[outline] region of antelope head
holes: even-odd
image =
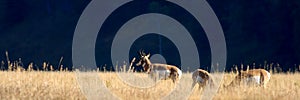
[[[150,59],[149,61],[150,53],[149,54],[145,54],[144,51],[139,51],[140,59],[136,65],[137,66],[142,66],[144,71],[149,72],[149,68],[151,64]]]
[[[137,66],[142,66],[144,71],[145,72],[151,75],[155,76],[155,80],[156,78],[161,79],[169,79],[169,78],[173,80],[173,84],[174,83],[180,79],[182,75],[182,72],[177,66],[165,64],[156,63],[152,64],[149,58],[150,57],[150,53],[148,54],[146,54],[142,51],[139,52],[140,58],[140,59],[136,65]],[[161,77],[163,78],[160,78]]]

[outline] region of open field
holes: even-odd
[[[85,100],[86,98],[83,92],[81,92],[76,76],[75,72],[50,72],[36,71],[28,72],[0,71],[0,100],[13,99],[56,99],[68,99]],[[225,89],[221,87],[220,89],[213,99],[220,100],[227,100],[244,99],[255,100],[259,99],[266,100],[296,100],[300,98],[300,76],[299,72],[294,74],[272,74],[271,79],[266,89],[261,88],[257,87],[236,87]],[[122,77],[129,77],[126,79],[120,78],[116,73],[110,72],[93,72],[100,76],[103,81],[103,83],[114,95],[120,99],[140,100],[141,99],[159,99],[165,96],[170,93],[175,86],[170,80],[165,81],[161,81],[154,86],[143,84],[148,81],[151,82],[145,74],[141,73],[123,73]],[[184,80],[183,84],[187,84],[187,86],[183,85],[183,88],[191,88],[188,84],[192,84],[191,77],[191,73],[184,73],[182,80]],[[230,83],[234,76],[234,74],[226,73],[221,85]],[[200,92],[195,89],[187,99],[200,99]],[[139,77],[139,80],[131,80],[130,75]],[[129,82],[135,82],[133,83],[126,83],[122,80],[126,80]],[[134,85],[145,88],[139,88],[131,85]],[[180,97],[180,94],[175,95]]]

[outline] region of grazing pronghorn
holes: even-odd
[[[198,90],[200,90],[208,84],[212,87],[213,86],[215,86],[214,79],[213,81],[211,74],[210,76],[209,72],[206,71],[201,69],[199,69],[195,70],[192,74],[192,77],[193,81],[192,88],[192,90],[197,83],[199,87],[198,86]]]
[[[152,64],[149,58],[150,56],[150,52],[147,56],[144,52],[139,52],[139,53],[141,57],[140,56],[140,61],[135,65],[140,66],[141,64],[145,72],[149,74],[153,77],[154,76],[155,81],[158,77],[158,79],[163,79],[165,80],[170,78],[173,82],[174,84],[175,82],[180,80],[182,75],[182,71],[180,69],[173,65],[169,65],[165,64],[154,63]],[[155,75],[159,74],[158,75],[158,76]]]
[[[263,86],[265,89],[267,84],[270,79],[271,75],[269,72],[264,69],[251,69],[253,70],[243,71],[238,71],[238,75],[235,78],[228,86],[239,85],[241,85],[241,83],[245,83],[247,85],[256,85]]]

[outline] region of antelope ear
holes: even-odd
[[[149,58],[150,57],[150,53],[145,57]]]

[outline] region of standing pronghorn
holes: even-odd
[[[165,80],[170,78],[175,84],[175,82],[180,80],[182,75],[182,71],[180,69],[173,65],[162,64],[156,63],[152,64],[150,60],[149,61],[150,53],[147,55],[143,52],[139,52],[139,53],[141,57],[140,56],[140,61],[135,65],[140,66],[141,64],[145,72],[151,75],[152,76],[156,76],[153,78],[158,79],[156,78],[161,79],[165,79]],[[155,75],[159,74],[158,75],[158,76]]]
[[[255,85],[264,86],[262,87],[266,88],[266,86],[269,80],[270,80],[271,74],[267,71],[263,69],[251,69],[253,70],[242,71],[238,71],[238,75],[235,78],[228,86],[239,85],[242,83],[245,83],[247,85]]]
[[[210,76],[209,72],[206,71],[201,69],[199,69],[195,70],[192,74],[192,77],[193,81],[192,88],[192,90],[197,83],[199,87],[197,88],[200,90],[208,84],[211,86],[215,86],[214,79],[213,81],[211,74]]]

